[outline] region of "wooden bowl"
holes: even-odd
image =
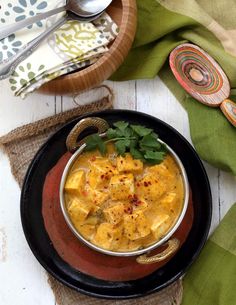
[[[78,93],[96,86],[100,84],[114,73],[122,63],[127,55],[132,45],[136,31],[137,15],[136,0],[113,0],[112,4],[108,7],[107,12],[120,28],[119,33],[117,37],[110,46],[108,51],[94,64],[82,70],[66,75],[62,76],[43,85],[38,91],[44,94],[69,95]]]

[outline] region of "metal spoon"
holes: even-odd
[[[15,23],[1,27],[0,40],[21,29],[41,20],[64,11],[71,12],[83,18],[89,18],[97,15],[104,11],[110,4],[113,0],[67,0],[66,5],[62,7],[56,8],[47,12],[43,13],[37,15]]]
[[[94,16],[83,19],[72,13],[69,13],[58,21],[44,32],[27,44],[20,49],[16,54],[0,63],[0,80],[2,80],[10,76],[13,72],[18,64],[33,53],[34,50],[39,46],[42,41],[46,38],[58,28],[63,25],[66,21],[71,20],[75,20],[84,21],[88,22],[94,20],[100,16],[103,12],[98,13],[100,14]]]

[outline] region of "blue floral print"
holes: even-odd
[[[22,42],[18,40],[15,39],[15,35],[13,34],[8,37],[0,41],[0,62],[14,55],[19,49],[22,45]]]
[[[19,15],[15,18],[16,23],[17,22],[23,20],[29,17],[31,17],[36,15],[41,12],[40,11],[45,9],[47,6],[47,2],[45,1],[39,0],[18,0],[18,5],[17,5],[13,7],[13,11]],[[44,24],[40,21],[39,21],[36,23],[38,27],[42,27],[43,25]],[[27,27],[30,29],[34,26],[32,25],[31,25]]]

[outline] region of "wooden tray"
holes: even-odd
[[[114,73],[122,63],[127,55],[132,45],[136,30],[137,15],[136,2],[135,0],[114,0],[107,11],[110,16],[116,22],[119,27],[119,33],[117,37],[110,46],[109,51],[102,56],[96,63],[82,70],[66,75],[62,76],[43,85],[38,91],[45,94],[69,95],[78,93],[96,86],[100,84]]]

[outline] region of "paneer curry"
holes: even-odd
[[[163,162],[157,165],[150,165],[134,158],[128,152],[123,156],[118,156],[112,143],[107,144],[107,153],[103,157],[99,151],[85,152],[79,155],[70,170],[67,177],[64,188],[64,195],[66,208],[69,216],[76,230],[89,242],[101,248],[112,251],[119,252],[127,252],[145,248],[161,239],[175,224],[183,208],[184,194],[184,187],[180,170],[173,157],[168,153]]]

